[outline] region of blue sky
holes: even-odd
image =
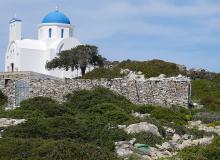
[[[220,0],[8,0],[1,3],[0,10],[0,71],[3,71],[4,61],[4,56],[8,41],[8,23],[15,13],[23,22],[22,34],[23,38],[37,38],[37,26],[48,12],[55,10],[56,6],[69,17],[72,23],[75,27],[74,35],[83,43],[98,45],[101,54],[111,60],[120,60],[131,59],[138,60],[161,59],[186,65],[188,67],[204,68],[213,71],[220,72]]]

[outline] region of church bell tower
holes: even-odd
[[[9,24],[9,42],[17,40],[21,40],[21,34],[22,30],[21,32],[22,26],[22,21],[16,17],[16,16],[15,14],[14,18],[12,18]]]

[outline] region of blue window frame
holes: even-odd
[[[49,28],[49,38],[53,37],[52,36],[52,30],[53,29]]]
[[[61,29],[61,38],[65,37],[64,36],[64,29]]]

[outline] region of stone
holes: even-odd
[[[196,129],[201,130],[207,132],[212,132],[218,134],[220,137],[220,126],[214,126],[216,127],[209,126],[206,124],[202,124],[202,122],[200,121],[189,121],[188,124],[188,126],[186,127],[191,128],[198,128]]]
[[[170,144],[168,142],[164,142],[164,143],[161,144],[163,145],[157,145],[158,149],[161,150],[167,150],[171,148]]]
[[[147,123],[148,122],[140,122],[142,123],[133,124],[129,125],[125,130],[128,134],[133,133],[148,132],[149,132],[155,135],[160,136],[161,136],[158,129],[155,125]]]
[[[173,136],[175,133],[175,129],[168,127],[164,126],[166,127],[162,127],[164,128],[166,132],[166,136]]]
[[[202,122],[203,121],[198,120],[200,121],[189,121],[188,123],[190,127],[192,127],[200,125]]]
[[[184,140],[192,139],[192,135],[184,134],[182,137],[183,141]]]
[[[133,115],[132,116],[143,119],[143,118],[148,117],[151,115],[149,114],[143,114],[136,112],[131,114]]]
[[[132,144],[131,145],[129,141],[121,141],[119,142],[115,142],[116,148],[116,154],[119,156],[123,157],[132,155],[134,152],[134,148]]]
[[[0,127],[4,127],[15,126],[22,123],[26,122],[26,120],[24,119],[14,119],[4,118],[0,118]]]
[[[180,140],[181,140],[181,139],[180,135],[176,134],[174,134],[172,138],[172,142],[176,142]]]
[[[160,78],[166,78],[166,75],[165,74],[161,74],[157,77]]]
[[[126,125],[118,125],[118,128],[121,129],[125,129],[126,127]]]
[[[15,91],[15,84],[18,80],[22,80],[27,84],[28,92],[24,99],[36,97],[41,96],[50,97],[60,102],[64,102],[63,96],[74,91],[83,89],[90,90],[97,87],[103,87],[109,89],[117,94],[122,95],[129,99],[132,103],[137,104],[147,104],[165,106],[170,106],[175,105],[179,106],[188,107],[191,97],[191,83],[190,78],[186,77],[178,77],[158,78],[160,77],[145,78],[144,75],[138,75],[134,72],[129,71],[128,75],[122,78],[108,79],[97,79],[93,80],[83,79],[60,79],[52,77],[45,75],[39,75],[35,73],[31,72],[19,73],[21,72],[15,72],[12,74],[4,73],[0,74],[0,84],[5,84],[7,81],[7,85],[1,85],[1,89],[4,94],[8,96],[8,108],[13,108],[20,105],[15,105],[16,94]]]

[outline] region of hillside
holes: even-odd
[[[142,160],[144,154],[149,159],[160,159],[173,160],[177,159],[186,160],[219,160],[220,156],[220,82],[218,79],[218,74],[204,73],[191,73],[192,83],[192,98],[194,102],[199,103],[192,108],[187,109],[180,106],[173,106],[169,108],[164,108],[160,106],[142,105],[135,105],[123,96],[118,95],[107,89],[101,88],[97,88],[90,90],[75,91],[65,97],[65,102],[60,103],[50,98],[44,97],[38,97],[29,99],[22,102],[20,108],[6,112],[2,107],[0,110],[0,127],[2,131],[0,141],[0,160],[13,160],[17,159],[38,160],[123,160],[124,158],[117,156],[122,154],[130,160]],[[157,60],[143,62],[125,61],[113,66],[111,69],[103,68],[98,68],[86,74],[84,78],[92,79],[97,78],[112,78],[126,76],[120,73],[121,69],[129,69],[135,71],[141,71],[146,77],[157,76],[161,74],[165,74],[169,76],[174,76],[180,74],[186,75],[190,73],[180,71],[176,64]],[[0,91],[0,105],[4,106],[7,101],[7,97]]]
[[[124,74],[121,74],[120,71],[122,69],[128,69],[132,71],[141,72],[145,75],[146,78],[155,77],[159,76],[160,74],[164,74],[169,77],[172,76],[178,76],[179,74],[190,77],[194,80],[196,79],[215,80],[220,80],[220,74],[206,71],[202,71],[194,69],[187,70],[181,65],[173,63],[154,59],[156,60],[142,61],[134,61],[128,60],[120,62],[115,63],[113,62],[107,65],[106,68],[97,68],[83,76],[84,79],[109,78],[108,79],[120,77],[124,76]]]
[[[23,101],[20,108],[10,111],[5,111],[1,110],[0,117],[6,117],[20,119],[26,119],[27,121],[19,125],[6,128],[2,134],[3,138],[0,141],[0,159],[8,160],[11,159],[45,159],[50,160],[61,159],[70,160],[73,158],[79,160],[115,160],[119,159],[115,153],[115,142],[124,141],[128,141],[135,137],[137,143],[142,143],[147,144],[153,147],[157,144],[162,144],[170,139],[164,126],[174,128],[176,134],[182,135],[186,134],[191,135],[196,139],[202,138],[205,136],[210,136],[210,134],[196,129],[190,129],[184,126],[188,124],[188,120],[198,120],[197,114],[212,112],[212,108],[207,107],[201,110],[197,110],[193,109],[189,110],[179,107],[175,107],[168,109],[154,106],[144,105],[145,106],[134,105],[122,96],[119,96],[106,89],[100,88],[89,91],[78,91],[68,95],[65,102],[61,104],[49,98],[43,97],[38,97]],[[217,160],[220,154],[220,143],[217,135],[214,142],[208,146],[188,148],[179,152],[177,156],[186,160],[195,158],[198,153],[201,159],[210,159]],[[162,137],[153,134],[153,132],[144,132],[128,134],[123,129],[119,129],[116,125],[128,125],[140,122],[145,122],[150,123],[158,127],[159,133]],[[131,114],[135,112],[151,115],[144,118],[136,117]],[[129,160],[137,158],[135,153]],[[215,112],[220,117],[220,110]],[[205,120],[201,119],[204,123],[208,123]],[[213,125],[218,123],[213,121]]]
[[[110,69],[104,68],[98,68],[86,74],[83,78],[89,79],[102,78],[114,78],[123,76],[120,72],[121,69],[128,69],[130,70],[139,72],[140,71],[144,74],[146,78],[159,76],[160,74],[164,74],[168,76],[176,76],[179,74],[185,74],[184,72],[179,70],[178,66],[174,63],[166,62],[161,60],[141,61],[136,61],[126,60],[128,61],[123,61],[115,65],[112,66],[114,67]]]

